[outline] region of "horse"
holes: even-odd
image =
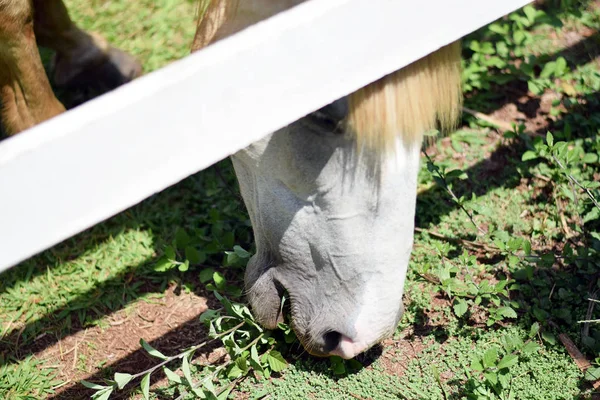
[[[59,87],[70,88],[84,86],[98,86],[105,90],[109,90],[128,82],[142,74],[141,64],[132,56],[112,46],[101,35],[87,33],[76,26],[69,17],[66,7],[61,0],[0,0],[0,105],[0,117],[6,134],[13,135],[44,121],[65,111],[65,107],[55,97],[43,67],[38,51],[37,44],[50,48],[56,52],[53,62],[53,81]]]
[[[454,125],[461,109],[460,44],[452,43],[402,69],[384,77],[272,133],[231,156],[243,199],[251,220],[257,250],[245,269],[245,287],[248,300],[258,322],[266,328],[275,328],[284,318],[281,304],[284,296],[289,299],[291,325],[304,348],[312,355],[352,358],[394,333],[403,312],[403,288],[412,249],[418,173],[424,133],[433,129],[450,130]],[[298,5],[306,0],[202,0],[192,51],[197,51],[277,13]],[[30,29],[19,40],[32,42]],[[25,0],[0,0],[0,4],[20,2]]]
[[[460,44],[453,43],[424,58],[353,93],[273,133],[235,154],[231,157],[245,204],[250,216],[257,250],[246,267],[245,282],[248,299],[258,321],[267,328],[274,328],[282,319],[281,297],[286,291],[291,304],[291,324],[298,338],[308,352],[317,356],[336,355],[346,359],[354,357],[393,333],[403,313],[402,299],[404,282],[412,248],[420,152],[424,133],[436,127],[450,130],[458,117],[461,103]],[[272,14],[303,2],[298,0],[256,1],[213,0],[208,2],[196,34],[194,45],[197,49],[229,35]]]

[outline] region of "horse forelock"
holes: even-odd
[[[366,148],[381,153],[392,150],[398,137],[406,144],[421,143],[424,133],[437,128],[443,131],[453,129],[460,114],[462,102],[461,79],[461,65],[460,42],[455,42],[415,62],[360,89],[349,96],[349,115],[347,121],[347,127],[356,137],[357,146],[362,149]]]
[[[370,84],[349,95],[349,113],[344,123],[347,129],[354,137],[359,151],[373,151],[379,155],[394,150],[397,137],[405,144],[421,144],[424,133],[437,128],[444,132],[454,128],[461,111],[462,101],[461,78],[461,47],[459,42],[454,42],[405,67]],[[199,0],[198,26],[192,49],[197,50],[252,23],[260,16],[265,18],[305,0],[246,0],[242,3],[238,0]]]

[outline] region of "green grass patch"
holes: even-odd
[[[240,301],[243,267],[253,249],[250,225],[239,196],[231,164],[227,160],[170,188],[0,275],[0,398],[45,398],[63,383],[55,378],[56,368],[30,355],[42,346],[35,341],[43,335],[63,338],[90,327],[108,328],[106,320],[114,312],[160,296],[173,283],[182,291],[208,296],[212,312],[204,315],[208,331],[229,353],[230,361],[202,367],[188,352],[169,361],[168,383],[147,393],[152,399],[202,396],[297,399],[416,399],[545,399],[588,398],[600,364],[600,330],[595,323],[583,324],[578,321],[600,318],[588,298],[597,298],[600,243],[600,159],[600,43],[598,39],[600,12],[596,1],[547,1],[543,9],[530,6],[477,31],[464,39],[464,88],[467,106],[504,122],[515,122],[513,131],[499,131],[490,123],[465,115],[462,128],[426,151],[419,176],[415,244],[405,290],[406,313],[392,341],[353,362],[306,357],[287,327],[267,333],[253,323]],[[120,2],[68,0],[71,14],[84,28],[101,32],[114,44],[138,56],[149,72],[187,54],[194,32],[195,2],[175,0]],[[595,366],[586,375],[579,370],[557,337],[566,333]],[[144,396],[151,380],[131,380],[125,373],[102,387],[141,386],[138,395]],[[103,365],[106,377],[120,371],[118,364]],[[212,297],[212,290],[228,296],[234,304]],[[157,365],[165,358],[154,352]]]

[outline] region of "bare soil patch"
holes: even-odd
[[[379,360],[386,373],[399,377],[402,377],[408,369],[411,361],[417,358],[421,353],[425,349],[433,343],[424,341],[423,337],[414,334],[413,328],[408,328],[399,339],[388,339],[383,342],[384,351]]]
[[[100,325],[82,330],[72,335],[62,338],[40,352],[36,353],[36,357],[57,368],[59,378],[67,383],[58,389],[52,399],[89,399],[90,392],[78,383],[82,379],[99,382],[104,378],[110,378],[114,372],[137,373],[155,365],[159,360],[150,357],[141,348],[139,341],[141,337],[164,354],[169,355],[176,354],[185,349],[206,339],[206,331],[203,324],[198,321],[198,316],[207,309],[206,299],[193,293],[176,294],[176,287],[172,286],[165,293],[163,297],[151,300],[142,300],[105,318]],[[154,379],[160,378],[160,373]]]

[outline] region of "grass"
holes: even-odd
[[[195,30],[197,8],[195,0],[146,0],[133,2],[96,0],[85,2],[77,0],[68,0],[64,2],[69,9],[72,19],[76,21],[87,30],[101,32],[111,43],[143,60],[144,72],[151,72],[171,61],[179,59],[189,54],[189,49]]]
[[[308,398],[331,399],[363,398],[386,399],[427,399],[462,398],[466,396],[469,387],[461,387],[463,382],[471,379],[467,374],[473,353],[482,351],[499,338],[497,333],[484,335],[474,344],[468,340],[450,340],[444,344],[426,341],[427,346],[419,355],[408,362],[404,361],[402,356],[388,360],[387,363],[406,363],[404,375],[399,379],[393,375],[379,362],[356,374],[338,378],[326,368],[324,363],[298,362],[286,374],[283,379],[270,382],[268,387],[274,399],[303,399]],[[558,352],[547,351],[520,363],[515,373],[518,377],[513,382],[513,389],[519,399],[562,399],[576,396],[579,392],[578,385],[580,377],[576,368]],[[436,374],[442,375],[446,381],[442,386],[438,381]]]
[[[505,132],[466,114],[461,129],[427,149],[419,176],[415,245],[405,290],[406,313],[394,337],[358,359],[362,367],[308,357],[296,343],[285,344],[279,333],[273,345],[282,352],[290,367],[266,379],[252,373],[244,380],[221,375],[216,385],[236,384],[232,398],[329,399],[563,399],[590,398],[593,389],[560,342],[559,334],[567,334],[594,365],[600,365],[600,329],[594,324],[579,324],[580,320],[599,318],[587,299],[597,297],[600,243],[600,216],[589,196],[572,181],[590,185],[590,194],[600,197],[594,182],[600,181],[600,118],[599,5],[596,1],[547,1],[543,10],[525,9],[474,33],[464,40],[466,106],[504,122],[518,122],[514,132]],[[120,340],[135,348],[140,337],[115,332],[122,320],[125,328],[139,326],[167,338],[152,345],[171,356],[182,350],[191,331],[187,321],[173,325],[153,320],[141,310],[163,309],[169,297],[204,296],[213,310],[221,305],[210,293],[213,288],[238,300],[246,255],[239,247],[252,251],[251,227],[238,194],[231,165],[226,160],[0,275],[0,398],[84,399],[91,394],[75,382],[82,378],[98,382],[118,371],[135,373],[157,363],[140,354],[111,359]],[[194,29],[195,3],[183,0],[127,2],[69,0],[72,17],[87,29],[101,32],[116,45],[140,57],[149,72],[187,54]],[[152,381],[155,398],[175,398],[184,388],[156,374]],[[219,349],[211,348],[193,361],[190,371],[194,380],[203,375],[201,365],[221,365]],[[108,340],[85,340],[87,334]]]

